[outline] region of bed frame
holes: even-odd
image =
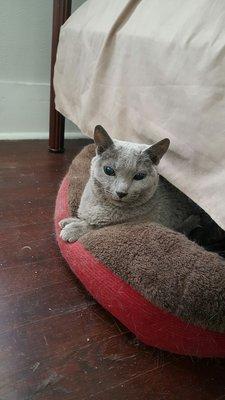
[[[53,0],[53,12],[52,35],[52,41],[51,64],[51,69],[50,92],[50,108],[49,131],[49,151],[54,152],[64,152],[64,138],[65,120],[64,116],[59,113],[55,108],[55,95],[53,85],[54,64],[55,66],[57,47],[59,38],[60,28],[61,26],[71,14],[71,6],[72,0]]]

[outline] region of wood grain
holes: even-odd
[[[96,303],[73,275],[60,255],[55,241],[53,225],[54,202],[59,184],[74,155],[85,145],[86,141],[71,141],[67,143],[68,151],[63,154],[52,154],[47,152],[47,141],[30,142],[1,142],[0,151],[1,166],[0,173],[1,196],[0,201],[1,222],[0,229],[0,400],[88,400],[181,400],[220,400],[225,399],[225,360],[195,360],[188,357],[180,357],[147,347],[141,344],[117,321]]]

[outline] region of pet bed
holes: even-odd
[[[60,220],[69,216],[71,207],[75,211],[78,207],[81,195],[88,178],[90,163],[91,159],[94,155],[94,145],[89,145],[74,159],[72,167],[73,174],[67,174],[62,183],[57,196],[55,212],[55,226],[57,239],[62,254],[67,261],[71,269],[91,294],[100,304],[117,318],[145,344],[176,353],[201,357],[225,357],[225,261],[216,254],[208,252],[182,235],[155,224],[145,225],[141,224],[130,227],[125,224],[107,227],[90,232],[82,237],[77,242],[70,244],[63,241],[59,238],[60,229],[58,224]]]

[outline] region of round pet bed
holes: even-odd
[[[201,357],[225,357],[225,261],[216,254],[208,252],[182,235],[155,224],[129,226],[125,224],[94,230],[80,238],[77,242],[71,244],[65,242],[59,237],[60,229],[58,224],[60,220],[76,213],[82,192],[88,178],[90,163],[91,159],[94,155],[94,144],[85,148],[74,160],[68,173],[61,184],[56,201],[55,216],[55,225],[57,240],[62,254],[67,261],[71,269],[91,294],[100,304],[117,318],[145,344],[176,353]]]

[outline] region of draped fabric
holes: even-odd
[[[165,137],[169,137],[171,141],[170,150],[159,165],[159,172],[204,209],[225,230],[225,4],[224,0],[191,0],[187,1],[175,0],[88,0],[68,19],[61,30],[56,63],[54,81],[56,96],[56,108],[79,127],[87,135],[92,137],[94,126],[100,123],[114,138],[150,144]]]

